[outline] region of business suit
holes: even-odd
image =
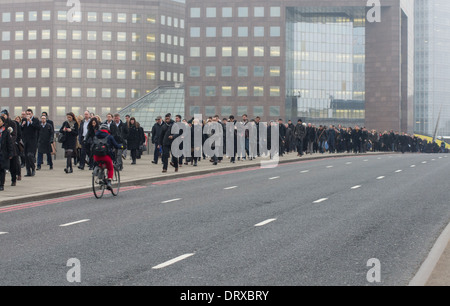
[[[35,174],[36,153],[37,149],[38,137],[40,126],[39,120],[33,117],[28,120],[25,117],[22,121],[22,127],[21,125],[22,133],[22,139],[24,143],[24,149],[25,159],[27,174],[26,176],[34,176]]]

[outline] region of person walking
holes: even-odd
[[[9,130],[5,125],[6,119],[2,116],[0,116],[0,191],[4,191],[4,187],[6,174],[6,170],[9,170],[10,165],[10,161],[13,157],[13,148]]]
[[[112,124],[110,125],[116,126],[117,130],[116,134],[114,135],[113,135],[117,143],[121,144],[125,149],[127,146],[127,140],[129,131],[128,130],[127,126],[121,119],[120,114],[116,113],[114,116],[114,120]],[[123,149],[118,149],[116,153],[116,164],[119,170],[122,171],[123,169],[123,161],[122,159],[126,157],[124,156],[123,155]]]
[[[152,138],[151,139],[152,143],[154,146],[154,157],[152,163],[154,164],[158,164],[159,156],[160,155],[159,140],[161,136],[162,124],[163,126],[162,118],[163,117],[159,116],[155,119],[156,121],[152,128],[151,134]]]
[[[52,144],[54,140],[54,133],[53,126],[47,122],[47,118],[44,114],[41,117],[41,122],[39,131],[38,146],[37,171],[41,170],[41,166],[43,163],[43,155],[46,154],[50,169],[51,171],[53,168],[53,161],[51,157],[52,149]]]
[[[304,155],[303,152],[303,143],[306,136],[306,129],[301,119],[299,119],[297,124],[294,129],[294,137],[296,144],[298,156],[301,157]]]
[[[79,126],[78,141],[81,146],[80,158],[80,162],[78,168],[78,169],[83,170],[84,170],[86,162],[86,158],[89,154],[89,146],[86,141],[86,137],[88,132],[88,127],[91,120],[91,116],[89,111],[85,111],[84,113],[84,117],[81,121]]]
[[[165,115],[165,122],[162,127],[160,140],[159,141],[159,146],[162,147],[163,153],[162,159],[163,165],[163,173],[166,173],[168,169],[169,159],[171,155],[171,146],[173,142],[179,135],[172,133],[172,128],[175,123],[171,118],[170,114]],[[171,165],[175,168],[175,172],[178,172],[178,158],[172,158]]]
[[[92,147],[94,139],[96,133],[99,129],[100,127],[100,123],[96,117],[92,117],[89,123],[88,127],[88,131],[85,137],[87,152],[89,160],[89,170],[93,170],[94,168],[94,160],[92,151]]]
[[[5,128],[10,132],[11,142],[12,142],[13,156],[10,160],[10,165],[9,170],[11,175],[11,179],[12,183],[11,186],[16,186],[17,179],[21,179],[20,174],[21,176],[21,171],[19,155],[19,150],[18,141],[20,141],[20,134],[21,136],[20,130],[21,132],[20,124],[13,120],[9,117],[9,113],[6,109],[1,112],[1,116],[5,119]]]
[[[129,132],[128,137],[127,146],[131,153],[132,162],[131,164],[136,166],[137,152],[140,146],[141,140],[139,128],[138,128],[136,120],[134,117],[131,117],[127,127]]]
[[[64,135],[64,139],[61,146],[65,149],[66,164],[66,168],[64,169],[65,173],[70,174],[68,173],[73,173],[72,159],[77,145],[77,139],[79,128],[79,126],[75,116],[73,113],[67,113],[67,121],[64,122],[59,132]]]
[[[24,115],[21,126],[22,130],[22,137],[24,144],[25,165],[27,173],[26,176],[29,177],[35,176],[36,159],[37,143],[39,128],[39,120],[33,116],[33,111],[29,108]]]

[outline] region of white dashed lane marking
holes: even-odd
[[[381,180],[385,178],[385,176],[381,176],[377,178],[377,180]]]
[[[186,259],[196,254],[194,253],[190,253],[178,257],[163,263],[153,267],[152,269],[161,269],[169,266]]]
[[[269,219],[267,220],[262,222],[255,225],[255,227],[261,227],[268,224],[273,222],[277,220],[278,219]]]
[[[224,188],[224,190],[230,190],[238,188],[238,186],[234,186],[230,187]]]
[[[354,190],[358,189],[362,187],[361,185],[358,185],[353,187],[350,189]]]
[[[161,204],[165,204],[173,202],[179,201],[182,199],[180,198],[176,198],[178,199],[173,199],[161,202],[163,203]]]
[[[312,202],[315,204],[321,203],[326,201],[329,199],[327,198],[323,198],[321,199],[320,199],[316,201]]]
[[[86,220],[82,220],[69,223],[60,225],[60,227],[66,227],[79,224],[81,223],[85,223],[91,221],[88,219],[84,219]]]

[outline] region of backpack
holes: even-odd
[[[93,153],[93,155],[98,156],[107,156],[109,151],[108,141],[108,137],[102,138],[94,137],[93,145],[92,149]]]

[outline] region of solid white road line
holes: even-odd
[[[152,269],[161,269],[176,263],[181,261],[194,255],[196,254],[194,253],[190,253],[178,257],[163,263],[159,265],[153,267]]]
[[[230,190],[238,188],[238,186],[234,186],[230,187],[224,188],[224,190]]]
[[[424,262],[415,276],[408,285],[410,286],[425,286],[430,278],[446,248],[450,240],[450,224],[449,224],[438,239],[432,249],[427,258]]]
[[[166,200],[168,201],[163,201],[162,204],[165,204],[173,202],[179,201],[182,199],[180,198],[176,198],[178,199]]]
[[[323,198],[321,199],[320,199],[316,201],[312,202],[315,204],[321,203],[326,201],[329,199],[327,198]]]
[[[377,180],[381,180],[385,178],[385,176],[381,176],[377,178]]]
[[[255,225],[255,227],[261,227],[277,220],[278,219],[269,219],[267,220],[262,222]]]
[[[82,220],[78,221],[65,224],[59,226],[62,227],[66,227],[82,223],[89,222],[90,220],[88,219],[84,219],[86,220]]]
[[[353,187],[350,189],[354,190],[358,189],[362,187],[361,185],[358,185]]]
[[[275,180],[280,178],[280,176],[275,177],[269,178],[269,180]]]

